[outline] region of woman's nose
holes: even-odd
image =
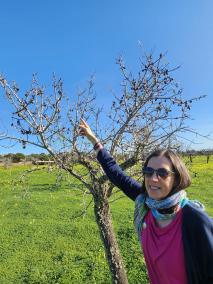
[[[158,181],[158,175],[156,173],[155,171],[151,177],[152,180],[154,181]]]

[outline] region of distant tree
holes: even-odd
[[[38,160],[44,161],[48,161],[50,157],[48,157],[50,156],[44,153],[40,153],[42,154],[39,154],[38,158],[40,159]]]
[[[5,154],[3,157],[3,161],[4,167],[6,169],[11,165],[12,161],[12,154],[11,153],[7,153],[9,154]]]
[[[25,155],[22,153],[15,153],[17,154],[13,154],[12,157],[12,162],[15,163],[21,162],[21,161],[25,159]]]
[[[209,149],[205,149],[201,150],[202,155],[205,155],[206,157],[206,161],[208,165],[210,158],[210,157],[213,153],[213,150]]]
[[[112,283],[128,283],[122,260],[113,228],[109,204],[109,198],[113,193],[113,186],[104,175],[95,159],[95,155],[91,155],[91,146],[83,139],[78,137],[78,126],[81,117],[89,122],[97,136],[101,139],[105,146],[115,158],[119,155],[126,158],[121,160],[121,167],[125,170],[131,169],[133,174],[135,165],[143,160],[147,153],[157,147],[177,147],[177,134],[186,131],[190,131],[185,122],[188,118],[192,102],[201,98],[183,99],[183,91],[175,81],[172,75],[176,68],[171,68],[161,53],[156,59],[151,55],[145,55],[141,58],[138,72],[134,74],[128,70],[122,58],[118,58],[117,63],[121,72],[122,80],[121,84],[122,88],[120,94],[114,96],[110,109],[106,116],[102,109],[95,106],[94,82],[91,78],[88,88],[81,90],[74,96],[67,97],[64,92],[62,80],[53,78],[52,88],[52,94],[39,84],[37,78],[33,76],[32,84],[29,90],[22,93],[16,83],[8,83],[3,75],[0,76],[0,82],[8,100],[14,108],[11,125],[18,134],[14,136],[4,135],[0,138],[20,142],[24,148],[29,144],[34,145],[47,152],[59,167],[80,181],[85,186],[84,191],[91,194],[94,207],[94,213],[106,254],[112,277]],[[78,163],[82,167],[76,167]]]
[[[12,153],[8,153],[3,156],[3,157],[7,159],[12,159],[13,154]]]

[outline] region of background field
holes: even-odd
[[[62,182],[59,186],[55,186],[56,176],[54,172],[49,172],[45,169],[31,174],[19,182],[21,174],[24,170],[29,169],[29,166],[14,166],[7,169],[0,167],[0,223],[1,227],[0,234],[0,284],[23,283],[106,283],[110,283],[110,276],[102,246],[94,219],[92,206],[90,206],[85,216],[75,218],[90,200],[90,196],[85,196],[78,190],[82,186],[75,180],[64,173]],[[128,274],[129,282],[133,284],[142,283],[147,284],[146,270],[140,248],[133,227],[133,203],[125,197],[111,203],[114,225]],[[193,184],[188,190],[188,196],[192,199],[198,199],[205,205],[208,213],[213,217],[213,198],[212,194],[213,184],[213,156],[207,165],[205,156],[194,157],[192,165],[186,158],[193,180]],[[119,193],[117,197],[123,195]]]

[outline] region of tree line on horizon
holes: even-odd
[[[8,160],[12,162],[13,163],[17,163],[25,161],[26,162],[43,161],[51,161],[51,158],[49,154],[42,153],[38,154],[33,153],[28,155],[26,155],[22,153],[18,152],[19,153],[9,153],[1,155],[0,153],[0,162],[5,162],[3,161]]]
[[[24,153],[18,152],[16,153],[14,153],[0,154],[0,162],[4,162],[5,160],[9,160],[13,163],[17,163],[25,161],[26,162],[46,161],[52,161],[51,155],[50,154],[42,153],[33,153],[25,155]],[[213,155],[213,149],[206,149],[196,150],[192,149],[192,150],[179,151],[179,154],[184,156],[188,156],[192,163],[192,157],[200,155],[209,156]],[[119,157],[122,158],[126,158],[124,157]]]

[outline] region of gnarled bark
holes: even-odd
[[[98,198],[94,203],[94,214],[95,212],[96,221],[98,225],[101,238],[104,245],[106,255],[112,277],[112,283],[115,284],[128,284],[128,281],[125,269],[124,268],[123,262],[121,257],[113,228],[112,220],[108,202],[107,200],[102,198]]]

